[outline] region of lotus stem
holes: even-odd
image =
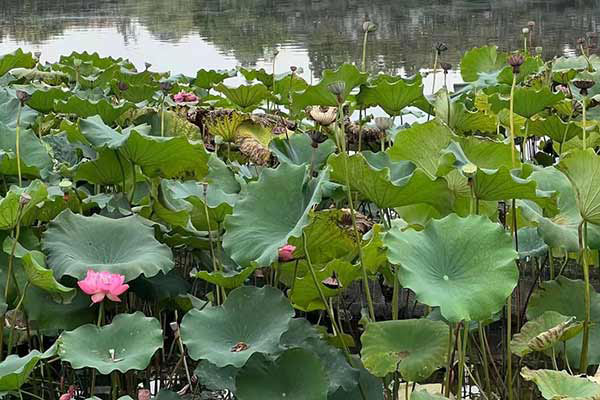
[[[215,251],[214,246],[211,227],[210,224],[210,218],[208,210],[207,201],[207,185],[204,185],[204,199],[203,199],[205,215],[207,223],[208,229],[208,235],[210,247],[211,258],[214,272],[220,271],[220,270]],[[221,293],[220,286],[216,284],[216,296],[217,304],[221,304]]]
[[[451,323],[449,327],[448,339],[447,360],[446,373],[444,389],[444,396],[449,398],[451,381],[452,369],[452,352],[454,347],[453,344],[453,329]]]
[[[491,383],[489,369],[489,365],[486,348],[484,336],[484,329],[483,325],[481,321],[479,321],[478,326],[480,345],[481,346],[482,360],[484,365],[485,387],[483,392],[489,397],[489,392],[491,389]]]
[[[134,162],[132,161],[131,160],[132,174],[133,181],[132,184],[132,188],[131,190],[129,203],[132,204],[133,204],[136,188],[136,179],[137,181],[136,172],[136,167]]]
[[[321,287],[321,284],[318,279],[308,251],[308,244],[305,232],[302,233],[303,242],[303,246],[309,271],[316,287],[321,301],[325,307],[331,322],[334,333],[334,335],[339,335],[342,346],[347,359],[350,364],[352,364],[349,350],[344,338],[342,336],[333,311],[328,302]]]
[[[20,101],[17,113],[16,128],[16,143],[15,147],[17,166],[18,180],[19,186],[22,186],[22,174],[21,170],[20,147],[20,124],[21,114],[23,106]]]
[[[584,96],[582,102],[582,115],[583,135],[583,142],[582,140],[583,150],[587,149],[586,148],[587,135],[586,128],[586,114],[587,96]]]
[[[463,335],[462,340],[458,346],[459,352],[459,363],[458,374],[457,393],[456,395],[458,400],[462,400],[462,389],[464,378],[464,373],[466,366],[466,354],[468,338],[468,322],[463,320]],[[457,340],[459,339],[457,336]]]
[[[394,278],[393,288],[392,309],[392,319],[394,320],[398,320],[399,318],[399,295],[400,289],[399,280],[395,272],[393,276]]]
[[[589,267],[587,257],[587,222],[583,221],[579,225],[578,230],[580,253],[582,258],[583,270],[585,285],[584,301],[585,305],[585,317],[583,329],[583,336],[579,370],[580,373],[586,373],[588,365],[589,332],[590,328],[591,314],[590,282],[589,277]]]
[[[437,71],[438,57],[438,53],[437,51],[435,52],[434,61],[433,73],[432,88],[432,95],[435,94],[435,88]]]
[[[363,42],[362,57],[361,70],[364,72],[366,72],[366,51],[368,35],[368,30],[366,30],[364,34]]]
[[[161,137],[164,137],[164,109],[165,95],[163,95],[161,103],[160,112],[160,120],[161,124],[160,127],[160,131]]]
[[[511,152],[512,164],[513,168],[516,168],[515,142],[514,123],[514,93],[516,85],[516,74],[513,73],[513,78],[510,95],[510,105],[509,103],[510,111],[510,116],[509,114],[510,122],[510,132]]]
[[[31,282],[27,282],[23,290],[22,294],[18,303],[16,307],[15,306],[14,315],[12,321],[11,328],[9,336],[8,349],[7,354],[10,355],[12,351],[13,344],[13,340],[15,328],[16,326],[17,314],[20,309],[22,305],[28,288]]]

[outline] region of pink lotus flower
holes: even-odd
[[[293,253],[296,249],[296,246],[291,245],[287,244],[279,249],[279,261],[283,261],[284,262],[294,260]]]
[[[74,385],[70,385],[72,386],[69,386],[68,392],[60,396],[59,400],[70,400],[74,398],[75,396],[75,390],[76,390]]]
[[[192,102],[198,102],[198,98],[194,93],[180,92],[173,96],[173,100],[177,103]]]
[[[124,293],[130,286],[124,283],[125,275],[115,274],[105,271],[99,272],[89,269],[85,279],[78,281],[78,285],[84,293],[90,295],[93,302],[98,303],[103,301],[105,297],[116,302],[120,302],[121,300],[118,296]]]
[[[150,390],[146,389],[139,389],[138,392],[138,400],[150,400],[151,398],[151,394]]]

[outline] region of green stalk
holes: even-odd
[[[22,174],[21,170],[20,149],[20,125],[21,113],[23,106],[20,102],[19,104],[18,110],[17,114],[16,127],[16,158],[17,164],[18,180],[19,186],[22,186]]]
[[[432,87],[432,95],[435,94],[435,88],[437,71],[438,57],[438,53],[436,50],[434,60],[433,76]]]
[[[587,257],[587,223],[583,220],[578,229],[580,252],[583,262],[583,270],[585,285],[585,317],[583,329],[583,334],[582,347],[580,359],[580,368],[579,366],[580,373],[586,373],[588,365],[589,329],[590,331],[591,311],[590,286],[589,275],[589,267]]]
[[[509,105],[510,109],[510,131],[511,153],[512,165],[514,169],[516,166],[515,144],[514,125],[514,93],[516,85],[516,74],[513,73],[513,78],[510,95],[510,101]]]
[[[362,62],[361,66],[362,72],[366,72],[366,51],[368,35],[368,29],[364,34],[363,44],[362,55]]]
[[[586,141],[587,137],[586,126],[586,111],[587,97],[585,96],[583,97],[582,106],[582,115],[583,135],[583,150],[587,149],[586,148]]]
[[[99,305],[98,317],[97,322],[97,326],[99,329],[102,325],[104,317],[104,301],[101,301]],[[92,377],[90,393],[90,397],[94,397],[96,382],[96,369],[92,368]]]
[[[161,103],[160,112],[161,116],[161,125],[160,127],[161,137],[164,137],[164,107],[165,95],[163,95]]]
[[[18,311],[19,311],[22,305],[28,288],[30,283],[28,282],[27,282],[24,288],[18,304],[17,305],[14,311],[14,316],[12,320],[11,330],[10,330],[7,354],[10,355],[12,351],[13,343],[13,339],[16,323]]]
[[[491,385],[489,369],[489,365],[485,343],[484,336],[484,328],[480,320],[478,325],[480,344],[481,348],[482,358],[484,366],[485,385],[484,392],[489,399],[490,396],[489,392],[491,389]]]
[[[449,397],[450,391],[451,378],[452,370],[452,360],[453,340],[453,328],[450,323],[449,330],[448,339],[447,362],[445,382],[444,389],[444,393],[445,397]]]
[[[396,274],[395,270],[393,275],[394,279],[393,289],[392,308],[392,319],[394,320],[398,320],[399,318],[399,295],[400,289],[399,280]]]
[[[134,199],[136,188],[136,179],[137,181],[136,174],[136,167],[134,162],[132,161],[131,160],[132,174],[133,180],[129,203],[132,204]]]
[[[459,352],[459,363],[458,376],[457,393],[456,395],[458,400],[462,400],[462,389],[464,378],[464,371],[466,367],[465,363],[467,346],[468,338],[468,325],[467,321],[463,321],[463,337],[459,347],[458,346]]]

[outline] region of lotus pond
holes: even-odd
[[[325,71],[319,83],[305,82],[294,65],[283,75],[261,69],[199,70],[194,77],[137,69],[128,60],[74,52],[51,64],[39,62],[39,55],[18,50],[0,57],[0,228],[2,235],[0,282],[0,391],[4,396],[27,399],[201,399],[371,400],[469,398],[492,399],[600,399],[600,295],[595,291],[600,244],[600,58],[590,53],[592,40],[581,39],[579,56],[544,60],[530,45],[525,31],[522,49],[508,54],[490,45],[466,51],[459,66],[466,87],[452,93],[446,87],[446,44],[432,46],[434,90],[423,90],[423,77],[366,73],[368,37],[377,27],[366,21],[362,63]]]

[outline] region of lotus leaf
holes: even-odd
[[[453,213],[443,219],[431,221],[422,232],[411,230],[403,231],[396,225],[384,236],[384,243],[388,249],[388,259],[393,264],[398,264],[398,277],[403,286],[412,289],[420,302],[433,306],[440,306],[442,315],[452,323],[474,320],[481,321],[489,318],[500,309],[517,284],[518,272],[515,263],[516,253],[513,248],[511,237],[497,224],[482,216],[470,216],[462,219]]]
[[[389,321],[369,323],[361,339],[362,343],[361,358],[366,368],[375,376],[383,377],[398,370],[404,379],[411,382],[420,382],[426,379],[436,370],[445,364],[448,342],[449,327],[443,322],[424,319],[413,319],[409,320]]]
[[[63,332],[59,339],[59,346],[58,353],[61,359],[71,364],[74,369],[89,368],[94,368],[104,375],[109,374],[114,371],[126,372],[132,370],[142,370],[146,368],[155,352],[163,346],[163,334],[158,319],[145,317],[140,311],[132,314],[119,314],[112,320],[111,324],[100,327],[90,324],[84,325],[72,331]]]
[[[215,86],[215,90],[216,90],[222,93],[233,103],[243,111],[251,111],[258,107],[269,96],[269,92],[266,86],[261,83],[253,85],[241,85],[236,88],[232,88],[221,83]]]
[[[112,219],[97,215],[87,217],[72,213],[67,209],[51,222],[42,238],[42,248],[48,256],[48,264],[59,279],[66,275],[83,280],[88,269],[124,274],[127,282],[141,275],[149,278],[161,272],[166,273],[174,266],[171,250],[167,246],[160,243],[154,238],[153,229],[143,223],[140,217],[132,216],[120,219]]]
[[[593,224],[600,224],[600,157],[591,149],[586,150],[576,150],[569,153],[561,160],[558,167],[567,177],[571,183],[575,192],[577,207],[583,220]]]
[[[244,366],[251,356],[257,353],[274,354],[279,352],[279,344],[281,335],[289,329],[289,324],[294,314],[293,308],[279,290],[267,286],[263,288],[251,287],[240,287],[231,292],[222,306],[209,308],[202,310],[193,309],[186,314],[181,325],[181,334],[184,343],[187,347],[190,355],[194,360],[206,360],[221,368],[231,365],[237,368]]]
[[[324,142],[319,144],[317,148],[313,148],[312,143],[312,139],[307,135],[293,135],[288,139],[276,138],[271,142],[270,147],[271,151],[277,156],[280,162],[285,162],[297,165],[309,164],[313,170],[319,170],[325,163],[330,154],[334,152],[336,147],[335,143],[329,139]]]
[[[30,353],[23,357],[19,357],[18,355],[9,355],[4,361],[0,362],[0,391],[4,391],[17,390],[28,380],[29,376],[40,360],[47,358],[53,355],[55,348],[53,347],[45,353],[42,353],[36,350],[31,351]]]
[[[565,371],[543,370],[531,370],[525,367],[521,371],[521,376],[528,381],[533,381],[537,386],[544,398],[550,400],[556,399],[575,400],[592,400],[600,397],[600,385],[588,379],[570,375]]]
[[[460,69],[462,78],[466,82],[473,82],[482,78],[482,76],[497,75],[501,69],[506,66],[507,61],[507,57],[506,53],[498,53],[496,46],[483,46],[485,47],[475,48],[466,52],[461,61]]]
[[[357,102],[362,105],[367,107],[374,106],[380,106],[389,116],[398,116],[402,114],[403,109],[411,104],[423,96],[423,86],[421,82],[412,83],[408,83],[402,79],[393,82],[382,80],[375,85],[366,85],[362,86],[357,97]]]
[[[45,291],[56,295],[64,300],[64,302],[69,303],[73,299],[76,294],[76,289],[66,287],[55,280],[52,270],[46,268],[45,259],[44,254],[38,251],[32,251],[26,253],[22,258],[23,267],[27,275],[28,281],[33,285]]]
[[[309,179],[306,166],[297,166],[283,163],[275,170],[268,169],[263,171],[258,181],[248,184],[246,192],[242,194],[234,209],[233,214],[225,218],[225,227],[226,231],[223,237],[223,247],[233,260],[242,266],[247,266],[254,261],[260,266],[269,265],[277,260],[279,248],[286,244],[290,237],[299,237],[303,229],[309,222],[309,212],[313,206],[320,202],[324,183],[329,175],[327,169],[323,170],[316,179]]]
[[[574,322],[572,317],[568,317],[554,311],[546,311],[534,320],[526,322],[519,333],[515,334],[511,342],[511,351],[521,357],[526,355],[535,351],[542,351],[551,348],[560,342],[575,336],[582,331],[582,324]]]

